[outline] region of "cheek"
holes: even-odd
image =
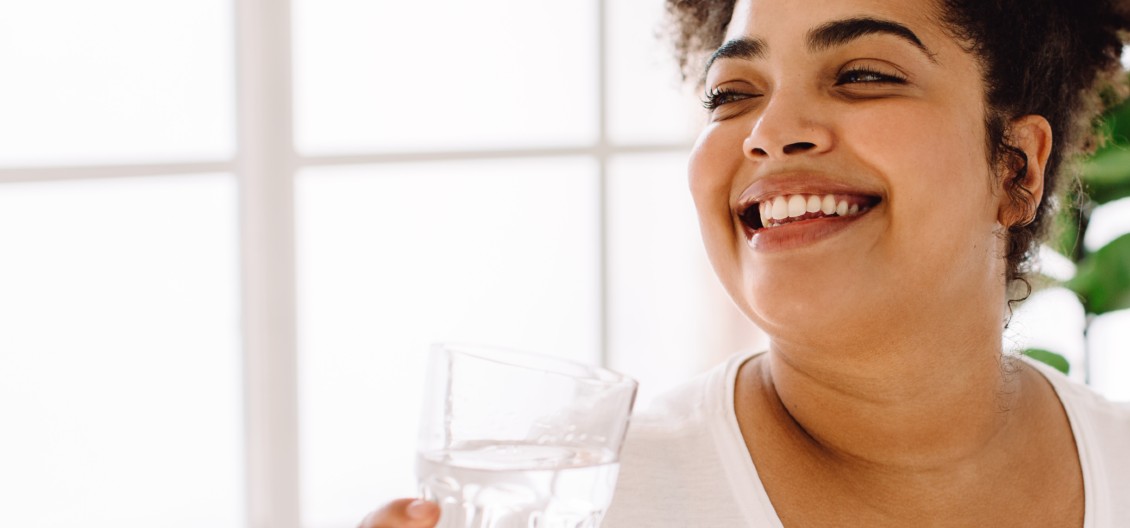
[[[734,223],[730,206],[730,199],[734,192],[740,192],[743,181],[742,176],[746,165],[741,149],[743,135],[735,131],[736,127],[724,127],[710,124],[701,134],[692,151],[688,166],[690,191],[697,211],[703,242],[710,261],[717,275],[725,287],[733,294],[738,286],[741,273],[741,256],[745,243]]]
[[[697,200],[700,196],[705,197],[707,192],[728,187],[732,177],[732,173],[740,163],[735,164],[734,154],[740,155],[742,137],[730,130],[734,127],[725,127],[715,123],[706,126],[700,134],[692,148],[689,160],[689,177],[691,190]]]
[[[711,125],[704,130],[693,148],[688,167],[689,183],[690,189],[697,211],[704,238],[709,245],[722,239],[732,238],[733,231],[730,207],[730,197],[743,166],[744,158],[741,154],[741,137],[722,127]]]
[[[985,197],[992,193],[989,166],[986,153],[984,124],[977,113],[923,103],[919,105],[901,105],[898,112],[876,112],[849,120],[855,129],[845,135],[856,138],[855,146],[861,158],[873,163],[877,172],[888,176],[892,203],[910,203],[934,210],[954,206],[981,209],[986,205]]]
[[[889,179],[888,186],[892,240],[897,241],[900,248],[910,248],[918,266],[943,267],[952,264],[981,267],[992,257],[990,247],[995,239],[996,204],[986,152],[984,124],[976,111],[924,104],[919,106],[904,105],[898,114],[888,113],[878,114],[869,122],[862,118],[855,120],[875,133],[857,133],[857,149],[871,154],[860,158],[874,162],[876,171]]]

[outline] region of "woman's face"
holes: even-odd
[[[1004,267],[998,212],[1001,201],[986,155],[984,91],[977,62],[935,20],[932,2],[908,0],[739,0],[725,38],[707,70],[705,86],[710,118],[696,145],[689,165],[691,185],[707,249],[718,275],[738,305],[773,337],[796,341],[880,335],[895,325],[919,324],[983,302],[998,315],[1003,301]]]

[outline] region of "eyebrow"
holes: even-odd
[[[809,31],[806,40],[809,51],[823,51],[831,48],[845,45],[854,40],[871,35],[890,35],[903,39],[923,52],[931,62],[937,62],[934,53],[922,43],[916,34],[905,25],[892,21],[869,17],[856,17],[831,21]],[[704,77],[716,60],[734,58],[748,60],[764,58],[768,51],[768,44],[760,38],[743,37],[726,41],[709,57],[704,70]]]
[[[733,58],[747,60],[751,60],[759,58],[763,58],[766,54],[768,47],[764,40],[758,38],[743,37],[735,39],[729,40],[724,43],[711,55],[706,64],[704,70],[703,79],[711,66],[716,60]]]
[[[933,52],[926,47],[914,32],[904,25],[893,21],[867,17],[858,17],[828,22],[808,32],[807,47],[812,51],[821,51],[844,45],[852,41],[865,36],[879,34],[891,35],[902,39],[912,44],[925,54],[932,62],[936,62]]]

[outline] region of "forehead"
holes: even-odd
[[[728,27],[725,40],[742,37],[756,37],[785,44],[791,41],[803,41],[808,31],[832,20],[862,17],[869,17],[893,21],[909,27],[924,41],[950,40],[936,20],[937,4],[932,0],[738,0]]]

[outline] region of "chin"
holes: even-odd
[[[889,296],[884,296],[875,288],[861,279],[845,285],[843,278],[852,275],[842,275],[831,281],[809,276],[799,280],[775,279],[764,277],[759,281],[747,284],[742,289],[741,296],[733,298],[748,318],[771,336],[789,341],[834,343],[844,339],[858,339],[862,334],[873,335],[877,330],[888,326],[885,321],[890,313]]]

